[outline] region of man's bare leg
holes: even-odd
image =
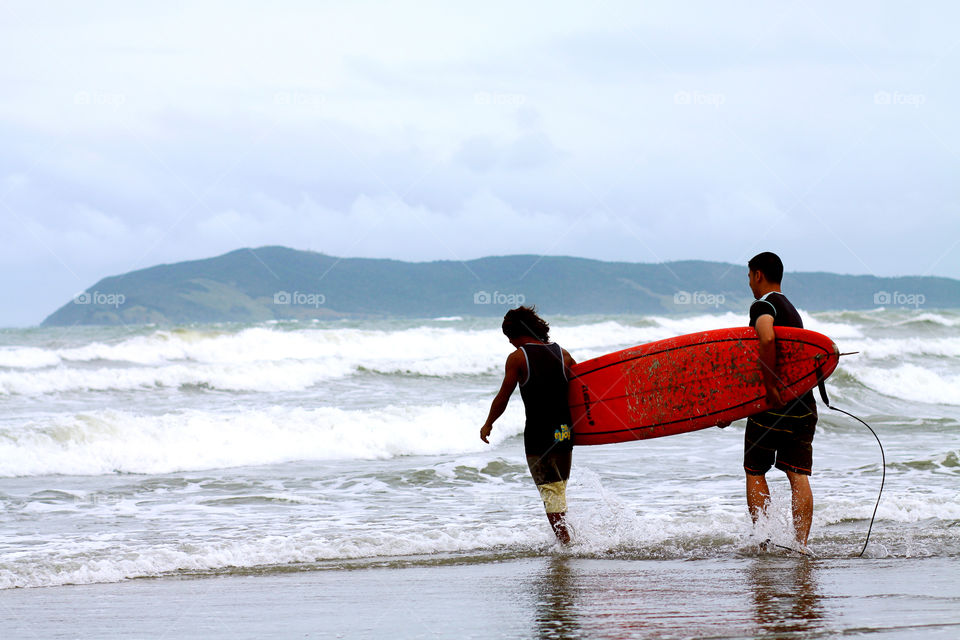
[[[791,486],[792,496],[792,510],[794,526],[797,540],[802,546],[806,547],[812,521],[813,505],[813,497],[809,482],[809,476],[787,471],[787,475]]]
[[[565,545],[570,543],[570,534],[565,519],[565,512],[558,513],[547,513],[547,517],[558,540]]]
[[[755,475],[746,473],[746,495],[748,507],[752,521],[756,523],[760,516],[765,513],[770,500],[770,495],[768,486],[764,475]]]

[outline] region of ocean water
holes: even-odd
[[[555,544],[523,460],[522,405],[517,393],[486,446],[478,436],[510,349],[495,319],[446,318],[234,325],[42,328],[0,330],[0,506],[0,589],[120,582],[143,577],[228,575],[483,564],[558,554],[583,561],[601,559],[715,562],[754,556],[756,534],[789,544],[787,483],[778,471],[769,475],[774,501],[770,519],[753,532],[743,503],[742,424],[636,443],[576,448],[568,499],[575,544],[563,550]],[[827,385],[834,403],[871,423],[887,450],[886,486],[863,562],[960,557],[960,311],[883,310],[804,314],[806,327],[827,334],[847,353]],[[862,547],[881,479],[881,456],[874,437],[857,422],[821,406],[812,483],[816,502],[810,547],[822,560],[855,558]],[[552,317],[552,337],[579,360],[682,333],[744,324],[744,315]]]

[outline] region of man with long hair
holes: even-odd
[[[499,391],[493,401],[486,421],[480,431],[480,438],[487,443],[495,421],[503,414],[513,391],[519,384],[525,410],[524,448],[529,469],[543,501],[548,520],[558,540],[564,544],[570,543],[570,535],[566,520],[566,501],[565,490],[571,467],[572,447],[571,419],[567,397],[569,369],[575,362],[568,352],[557,344],[549,341],[549,325],[532,308],[521,306],[506,313],[502,325],[502,331],[515,349],[507,358],[504,377]]]

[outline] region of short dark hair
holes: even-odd
[[[535,307],[520,306],[507,312],[504,317],[502,325],[502,332],[510,339],[526,336],[534,338],[548,343],[549,338],[549,324],[538,315]]]
[[[782,280],[784,268],[780,257],[771,252],[763,252],[753,257],[748,263],[748,267],[750,271],[758,271],[762,272],[767,280],[773,284],[780,284]]]

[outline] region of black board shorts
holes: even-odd
[[[804,415],[783,415],[771,410],[749,418],[745,432],[744,445],[744,468],[747,473],[753,475],[763,475],[773,466],[783,471],[806,475],[812,474],[812,443],[818,417],[816,412],[811,412]]]

